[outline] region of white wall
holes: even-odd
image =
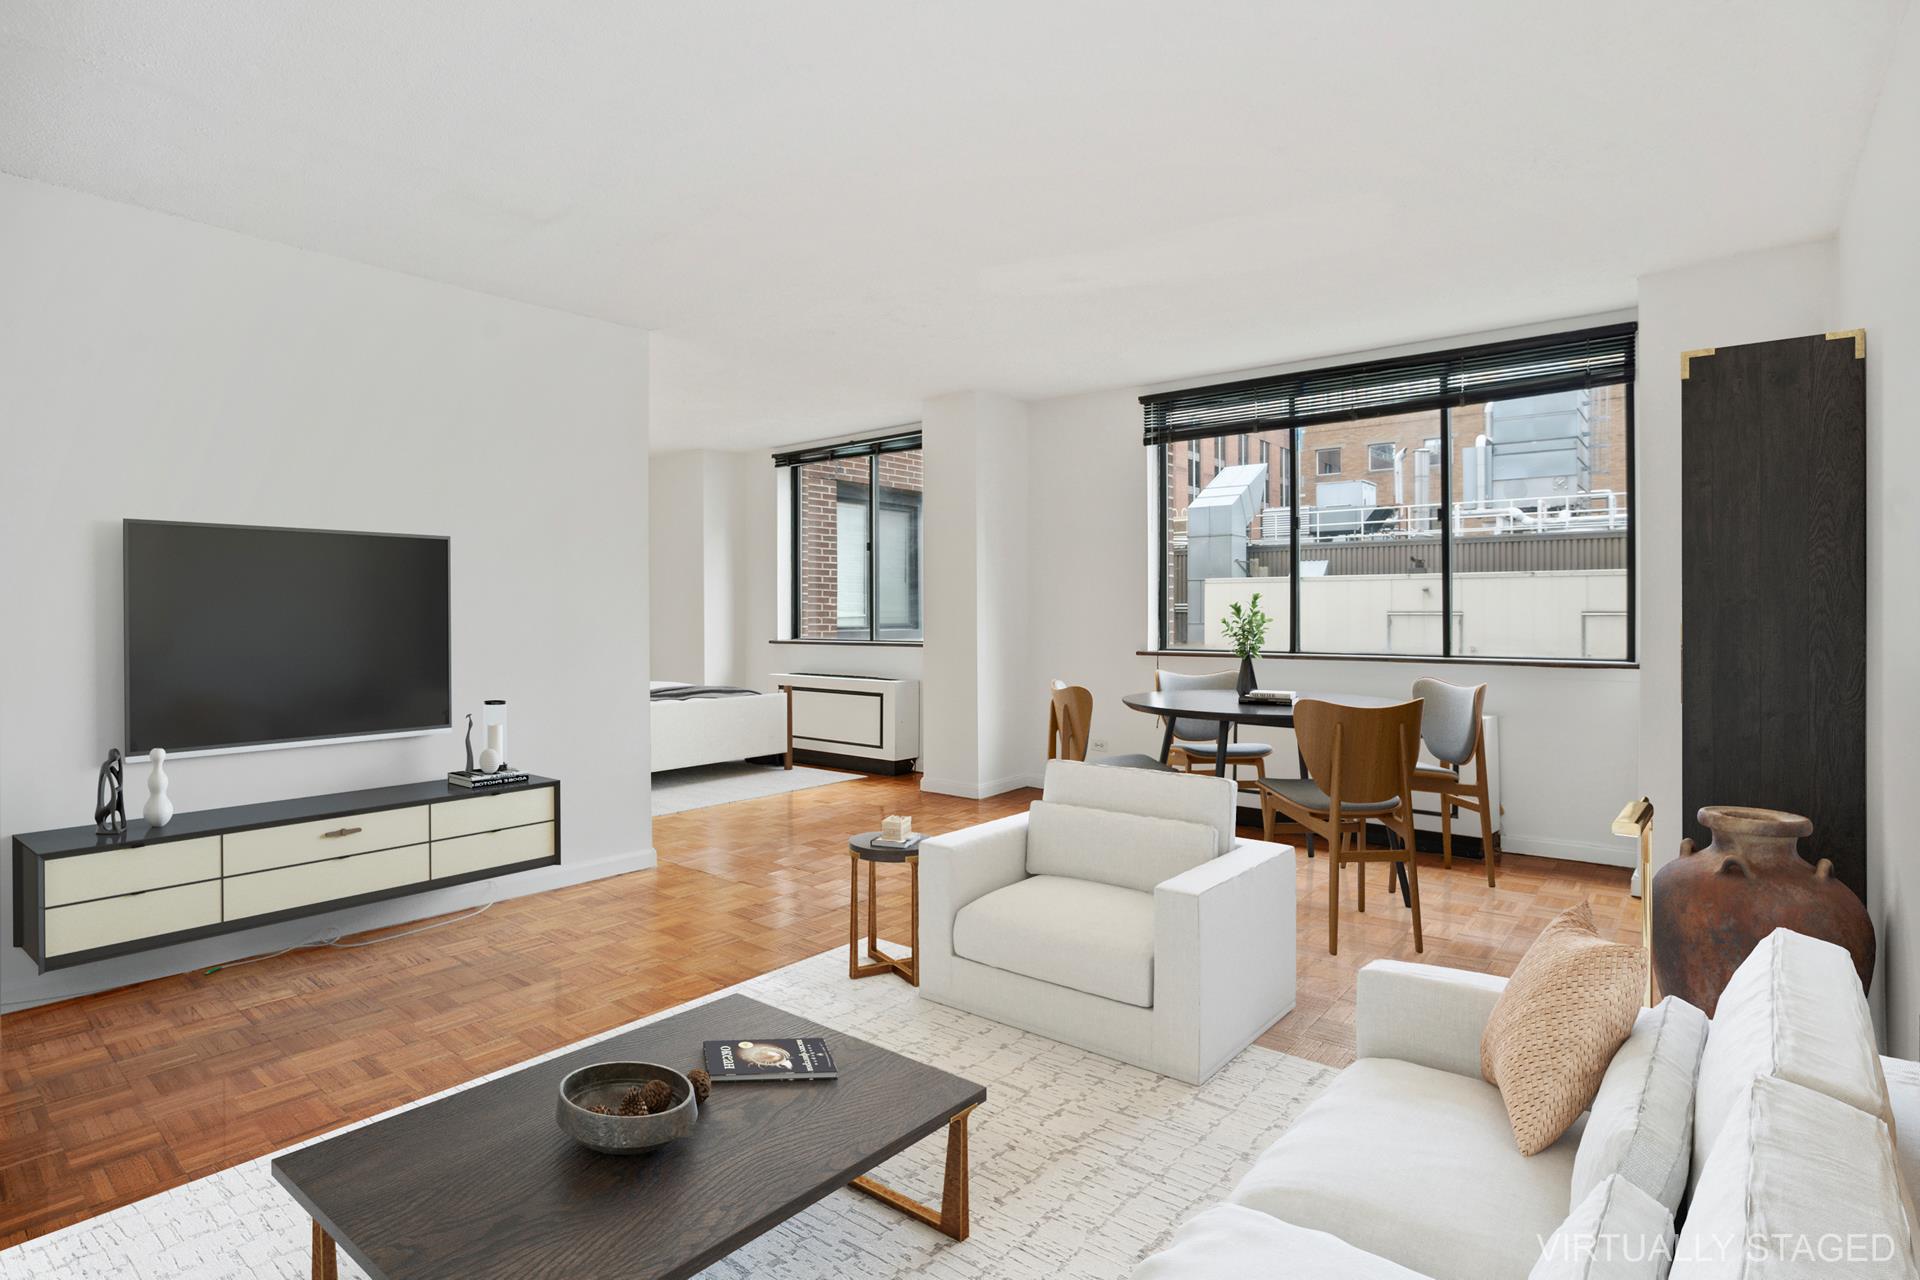
[[[1911,9],[1904,20],[1838,238],[1838,328],[1867,328],[1868,504],[1868,901],[1879,928],[1879,979],[1874,986],[1890,1051],[1902,1057],[1920,1056],[1920,866],[1913,857],[1910,793],[1920,769],[1913,727],[1920,718],[1920,673],[1911,657],[1920,625],[1920,509],[1911,496],[1913,428],[1920,410],[1920,177],[1920,15]]]
[[[652,864],[647,771],[647,339],[640,333],[276,245],[46,186],[0,178],[0,548],[0,834],[90,823],[97,764],[122,735],[120,520],[135,517],[427,533],[451,536],[454,706],[458,715],[491,695],[508,699],[513,760],[564,780],[563,866],[39,976],[9,936],[0,958],[0,999],[10,1006],[98,989],[298,943],[331,928],[354,930]],[[462,761],[456,735],[170,761],[175,803],[188,810],[434,778]],[[129,768],[130,808],[143,803],[146,768]]]
[[[1641,278],[1638,377],[1635,394],[1635,509],[1637,521],[1640,674],[1637,793],[1648,795],[1655,807],[1656,866],[1676,856],[1681,834],[1681,536],[1691,508],[1680,474],[1680,358],[1683,351],[1792,337],[1838,328],[1834,304],[1834,244],[1829,240],[1740,255]]]
[[[1022,737],[1028,717],[1029,574],[1032,556],[1027,537],[1029,524],[1026,405],[1005,396],[970,391],[927,401],[922,421],[925,480],[925,593],[926,637],[922,699],[922,788],[971,798],[992,795],[1024,785],[1033,771],[1033,749]]]
[[[742,529],[739,507],[745,497],[736,491],[735,454],[708,450],[685,450],[653,454],[650,472],[649,551],[655,608],[650,613],[651,678],[696,683],[737,683],[736,651],[744,604],[737,588],[741,556],[750,549],[738,540],[752,532]]]
[[[679,451],[652,455],[650,462],[648,511],[650,580],[655,606],[649,613],[650,678],[697,684],[707,682],[706,601],[709,570],[705,556],[706,493],[703,456],[699,451]]]
[[[1044,751],[1047,681],[1056,678],[1089,687],[1096,700],[1090,737],[1103,752],[1158,752],[1158,723],[1123,706],[1122,695],[1152,687],[1156,661],[1135,651],[1147,645],[1153,587],[1149,529],[1153,505],[1151,455],[1140,443],[1139,389],[1119,389],[1030,405],[1030,474],[1035,478],[1030,513],[1030,666],[1023,706],[1029,770],[1037,777]],[[1626,865],[1634,850],[1609,834],[1609,822],[1635,786],[1634,754],[1638,705],[1638,673],[1627,669],[1580,669],[1265,658],[1257,664],[1263,685],[1402,697],[1419,676],[1489,684],[1487,709],[1501,717],[1506,847],[1515,851]],[[1160,658],[1166,669],[1193,673],[1230,668],[1233,659],[1209,656]],[[1291,733],[1243,732],[1243,739],[1277,743],[1276,762],[1285,773],[1294,769]]]

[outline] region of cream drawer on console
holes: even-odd
[[[225,880],[225,919],[231,921],[426,882],[430,877],[427,845],[419,845],[308,863],[238,876],[230,875]]]
[[[428,839],[429,820],[426,805],[417,806],[232,833],[224,837],[224,872],[230,876],[378,850],[423,843]]]
[[[463,800],[442,802],[432,805],[431,833],[434,841],[554,820],[554,789],[549,786]]]
[[[219,878],[221,874],[221,837],[210,836],[159,844],[50,859],[45,862],[46,903],[49,907]]]
[[[76,953],[125,942],[218,924],[221,919],[221,883],[215,881],[164,888],[49,909],[45,913],[44,953],[49,956]]]
[[[555,849],[554,824],[548,822],[432,842],[432,871],[436,879],[465,874],[493,867],[552,858]]]

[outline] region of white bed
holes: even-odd
[[[783,756],[786,749],[786,701],[784,693],[756,693],[748,695],[651,701],[651,771],[658,772],[766,756]],[[684,682],[652,681],[649,690],[684,687]]]

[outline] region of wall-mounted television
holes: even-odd
[[[128,520],[123,522],[127,753],[213,751],[433,731],[450,726],[449,540],[442,537]]]

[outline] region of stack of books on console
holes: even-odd
[[[505,769],[491,773],[478,771],[453,771],[448,774],[448,783],[470,789],[486,789],[526,782],[531,778],[528,773],[510,769]]]

